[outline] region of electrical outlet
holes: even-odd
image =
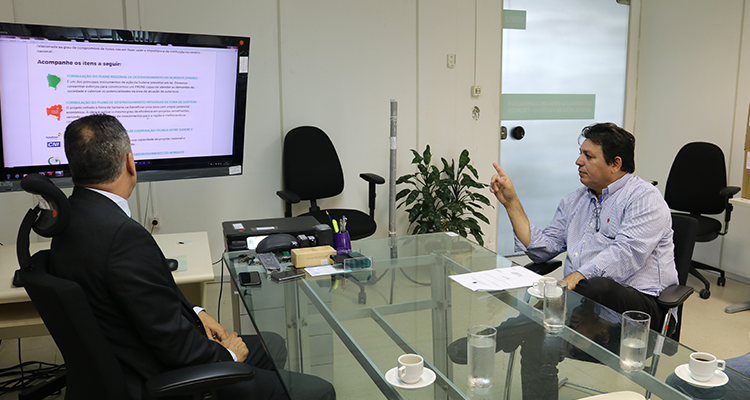
[[[456,65],[456,54],[448,54],[447,57],[447,67],[450,68],[454,68]]]
[[[472,96],[475,97],[480,97],[482,93],[481,86],[475,85],[476,86],[472,86],[471,91]]]
[[[149,219],[147,229],[151,230],[152,229],[156,229],[160,228],[160,220],[158,216],[154,216],[150,218]]]

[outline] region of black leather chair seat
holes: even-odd
[[[701,215],[681,213],[672,213],[675,215],[688,216],[697,220],[698,222],[698,233],[696,239],[697,242],[707,242],[717,238],[722,228],[721,222],[713,218]]]
[[[722,226],[721,222],[713,218],[708,217],[700,215],[702,216],[692,216],[697,219],[699,224],[698,233],[696,241],[701,242],[707,242],[712,240],[718,237],[720,231],[721,233]]]

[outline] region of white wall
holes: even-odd
[[[729,169],[729,185],[741,186],[745,166],[744,154],[745,136],[748,126],[748,110],[750,106],[750,67],[750,17],[750,8],[746,0],[743,10],[743,28],[741,42],[737,88],[731,151],[724,154],[728,157]],[[732,215],[729,234],[725,236],[722,254],[722,265],[726,270],[746,278],[750,278],[750,249],[748,245],[748,238],[750,238],[750,207],[735,206]]]
[[[0,0],[0,21],[251,36],[251,50],[244,172],[242,176],[140,184],[129,202],[136,218],[143,219],[150,189],[154,213],[161,218],[159,234],[186,231],[208,231],[213,260],[219,259],[224,248],[221,227],[222,221],[282,217],[284,207],[274,192],[281,188],[280,161],[283,133],[301,124],[317,125],[328,133],[337,147],[345,171],[346,191],[342,196],[320,203],[327,207],[344,206],[367,210],[367,184],[357,176],[362,172],[375,172],[388,179],[389,100],[399,101],[398,135],[399,139],[398,175],[411,172],[409,149],[431,144],[436,157],[457,158],[463,148],[468,148],[482,181],[488,182],[492,174],[491,163],[498,159],[499,137],[500,35],[501,1],[479,0],[477,76],[485,92],[476,100],[468,92],[474,81],[474,0],[385,0],[381,1],[305,0],[218,0],[210,2],[191,0],[42,0],[33,2]],[[0,242],[13,243],[22,212],[34,203],[25,193],[0,194]],[[377,209],[378,237],[387,236],[388,190],[385,184],[378,188]],[[484,227],[486,246],[494,248],[496,227]],[[446,67],[446,54],[457,54],[458,64],[454,70]],[[405,234],[407,221],[401,211],[397,231]],[[471,119],[471,110],[476,105],[482,109],[480,121]],[[497,209],[489,209],[486,216],[495,224]]]
[[[680,147],[691,141],[705,141],[714,143],[721,147],[727,157],[729,185],[741,186],[744,137],[750,93],[746,90],[750,76],[750,61],[747,57],[748,37],[743,37],[743,24],[749,21],[744,0],[707,1],[703,0],[649,0],[633,2],[631,29],[631,42],[637,42],[637,54],[631,54],[630,68],[636,68],[637,74],[631,74],[628,88],[630,108],[626,125],[632,129],[637,138],[636,155],[636,173],[645,178],[659,181],[659,188],[663,191],[671,164]],[[747,262],[750,258],[750,248],[747,243],[750,210],[735,208],[729,234],[722,240],[697,244],[693,258],[715,266],[720,265],[730,272],[750,278]]]
[[[502,29],[501,25],[502,1],[479,1],[475,11],[474,2],[469,0],[457,1],[419,1],[419,20],[418,129],[417,142],[409,147],[422,152],[426,145],[430,145],[434,161],[440,165],[439,157],[456,160],[463,149],[468,149],[473,164],[479,172],[481,180],[486,183],[495,172],[490,163],[499,161],[500,131],[500,94]],[[485,247],[496,250],[498,204],[487,190],[486,193],[496,208],[485,208],[485,214],[492,223],[488,226],[481,223],[484,234]],[[471,97],[471,87],[475,81],[474,44],[475,26],[477,35],[476,68],[476,84],[482,88],[482,95],[477,98]],[[446,68],[447,54],[456,54],[456,66],[452,69]],[[479,119],[473,120],[472,111],[476,105],[480,110]]]

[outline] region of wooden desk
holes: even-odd
[[[189,233],[166,234],[154,235],[156,241],[166,257],[177,259],[179,263],[178,271],[172,272],[176,282],[188,300],[197,305],[206,306],[205,282],[214,281],[214,276],[210,254],[210,249],[206,231]],[[16,253],[15,243],[0,247],[0,340],[11,338],[49,335],[47,330],[24,289],[12,287],[12,280],[14,271],[19,268]],[[43,243],[31,243],[30,250],[32,255],[37,251],[49,248],[49,242]]]

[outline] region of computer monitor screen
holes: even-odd
[[[36,173],[45,174],[60,186],[71,185],[64,149],[64,132],[67,125],[78,118],[95,113],[112,115],[118,118],[129,133],[140,181],[145,181],[242,174],[245,123],[248,63],[250,39],[245,37],[0,23],[0,167],[0,191],[19,190],[18,182],[25,174]]]

